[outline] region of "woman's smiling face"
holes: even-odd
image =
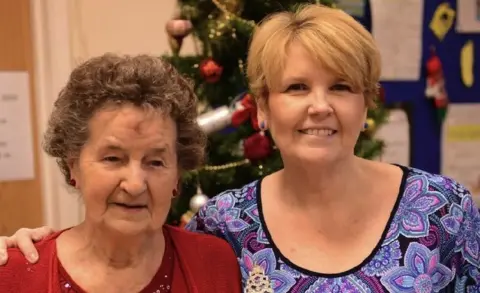
[[[352,85],[329,72],[316,61],[310,55],[302,46],[293,43],[288,49],[288,55],[283,71],[280,75],[279,88],[270,91],[264,106],[259,109],[259,121],[266,121],[273,138],[284,160],[295,160],[317,162],[329,162],[338,160],[343,157],[353,155],[356,142],[365,122],[367,109],[363,93],[355,92]]]

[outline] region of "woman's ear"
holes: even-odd
[[[262,124],[265,125],[268,117],[267,112],[268,114],[268,108],[267,104],[266,99],[260,99],[256,101],[257,105],[257,119],[260,129]]]
[[[68,158],[67,163],[70,173],[71,179],[75,179],[78,183],[79,170],[78,169],[78,160],[76,159],[69,159]]]

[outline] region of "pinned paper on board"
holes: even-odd
[[[462,33],[480,33],[480,0],[456,0],[457,9],[456,28],[457,32]]]
[[[446,34],[451,30],[455,17],[455,12],[450,6],[449,2],[444,2],[437,7],[432,18],[430,22],[429,27],[438,39],[441,41],[445,38]]]
[[[480,104],[470,103],[472,104],[452,104],[449,109],[443,128],[442,143],[442,175],[450,177],[456,180],[470,190],[477,204],[480,204],[480,122]]]
[[[388,60],[382,63],[381,74],[381,80],[385,81],[389,80],[402,81],[416,81],[420,78],[421,70],[423,19],[424,1],[414,0],[371,0],[370,3],[372,18],[372,33],[382,56],[382,60]]]
[[[472,87],[474,82],[474,44],[472,40],[470,40],[462,47],[460,56],[461,76],[463,82],[466,87]]]
[[[0,72],[0,181],[28,180],[34,178],[34,155],[33,136],[31,120],[31,111],[29,87],[29,76],[27,72]]]
[[[406,166],[410,166],[410,126],[407,114],[404,110],[398,109],[390,110],[389,116],[385,123],[379,127],[375,134],[375,138],[382,140],[385,145],[381,156],[378,160],[390,163],[394,163]]]

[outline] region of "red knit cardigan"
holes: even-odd
[[[171,237],[176,254],[172,285],[172,293],[209,293],[213,292],[224,293],[241,293],[241,277],[238,263],[232,248],[223,240],[214,236],[195,233],[171,226],[164,226],[167,231],[165,237]],[[44,293],[60,293],[58,262],[56,251],[55,239],[62,232],[58,232],[37,243],[36,247],[39,253],[39,261],[34,264],[28,263],[23,254],[16,248],[8,249],[9,259],[6,265],[0,267],[0,293],[22,293],[27,292]]]

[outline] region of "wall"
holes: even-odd
[[[107,52],[112,52],[128,54],[147,53],[161,55],[170,51],[164,27],[165,23],[174,15],[177,0],[144,0],[140,1],[122,0],[65,0],[61,1],[53,0],[31,0],[33,15],[32,19],[34,32],[35,56],[35,64],[37,79],[35,90],[38,102],[37,109],[39,132],[43,133],[53,103],[58,92],[67,80],[69,73],[75,65],[84,60]],[[42,177],[44,201],[44,224],[58,229],[74,225],[82,219],[83,211],[80,198],[66,189],[55,163],[42,154]],[[191,38],[186,38],[181,53],[186,54],[193,53],[194,44]]]
[[[0,71],[28,73],[29,81],[28,89],[30,102],[30,121],[32,132],[34,145],[38,146],[38,132],[36,131],[35,100],[36,96],[33,89],[34,79],[35,81],[33,58],[33,52],[31,38],[32,34],[31,29],[31,13],[29,0],[0,0]],[[42,201],[41,188],[42,184],[39,157],[40,152],[32,148],[34,160],[34,178],[26,180],[20,180],[4,181],[0,182],[0,235],[8,235],[12,233],[20,227],[35,227],[42,224]],[[24,134],[25,129],[22,127],[23,131],[17,134],[21,135]],[[18,96],[19,101],[26,96]]]

